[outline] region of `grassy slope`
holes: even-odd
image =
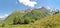
[[[25,15],[23,14],[25,13],[21,13],[18,11],[14,12],[9,16],[8,17],[5,21],[4,19],[5,26],[6,24],[8,28],[9,27],[14,27],[13,28],[15,27],[14,25],[10,26],[12,25],[7,25],[8,24],[12,24],[13,22],[14,17],[17,16],[21,16],[19,17],[23,16],[23,15],[26,17],[23,17],[24,19],[28,17],[30,19],[35,19],[35,18],[39,19],[43,18],[48,15],[50,15],[47,13],[50,13],[46,10],[44,9],[46,8],[40,8],[42,9],[38,9],[32,10],[32,11],[27,13],[27,15]],[[18,28],[23,27],[25,28],[25,26],[28,27],[30,27],[31,24],[27,24],[29,25],[21,25],[23,26],[19,25],[16,25],[16,27],[17,28],[18,26]],[[32,15],[32,13],[33,13],[33,14]],[[19,26],[20,26],[21,27],[19,27]]]
[[[19,16],[19,17],[22,17],[22,19],[28,19],[29,18],[29,20],[32,19],[34,20],[35,18],[39,19],[39,18],[42,18],[50,14],[48,14],[49,12],[47,12],[47,10],[45,8],[35,9],[30,12],[29,12],[25,16],[24,13],[18,10],[18,11],[15,11],[7,17],[6,20],[4,20],[4,22],[5,24],[12,24],[13,23],[13,20],[15,16]],[[33,14],[32,14],[33,13]],[[23,17],[22,16],[23,16]]]
[[[15,11],[7,17],[4,21],[5,24],[12,24],[13,22],[14,17],[17,16],[21,17],[25,14],[19,11]]]
[[[38,20],[34,23],[33,24],[21,25],[10,25],[3,27],[6,28],[60,28],[60,13],[55,15],[54,15],[46,17],[46,18],[39,20]],[[49,24],[49,25],[48,26],[48,24]]]
[[[50,16],[45,18],[35,22],[34,25],[36,25],[36,28],[60,28],[60,13],[52,16]]]
[[[32,19],[32,20],[36,19],[40,19],[45,17],[49,15],[50,15],[48,11],[44,8],[39,8],[41,9],[35,9],[30,12],[29,12],[21,18],[28,19]]]

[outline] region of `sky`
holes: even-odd
[[[49,7],[57,9],[60,9],[60,0],[0,0],[0,18],[5,17],[3,16],[7,16],[15,10],[24,10],[28,8],[37,8],[42,6]]]

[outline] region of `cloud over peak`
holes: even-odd
[[[34,7],[37,3],[38,2],[27,0],[18,0],[18,1],[26,6]]]

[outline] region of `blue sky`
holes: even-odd
[[[23,10],[27,8],[36,8],[41,6],[48,6],[52,8],[60,9],[60,0],[30,0],[29,2],[26,2],[26,4],[24,4],[24,2],[22,2],[20,3],[20,0],[0,0],[0,17],[5,15],[4,15],[12,13],[14,10],[18,9],[18,10]],[[32,2],[36,4],[31,4],[31,5],[27,4],[27,3],[29,3],[29,2],[31,3]],[[30,2],[30,1],[32,1]],[[25,1],[26,1],[26,0]],[[28,1],[28,0],[27,0]]]

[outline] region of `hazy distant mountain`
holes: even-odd
[[[5,20],[8,16],[8,15],[4,16],[2,16],[1,15],[0,20]]]
[[[0,18],[1,21],[3,19],[1,18]]]

